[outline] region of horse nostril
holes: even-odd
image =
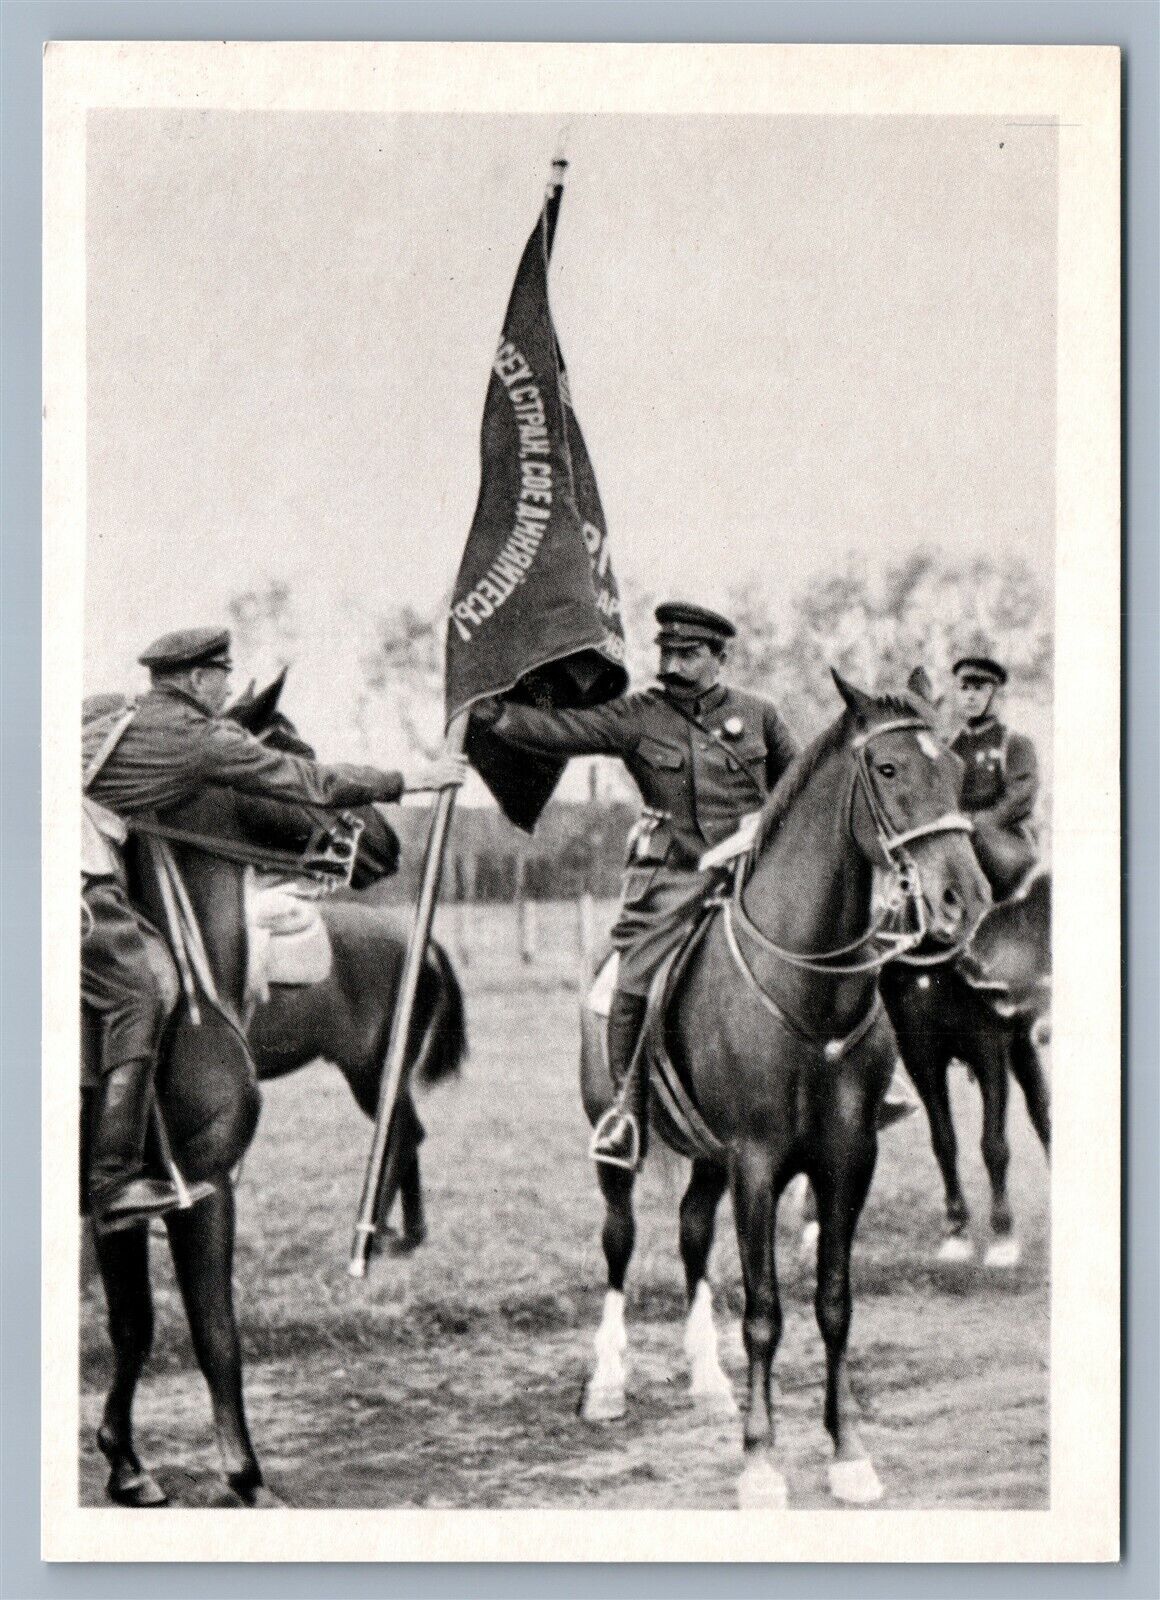
[[[962,897],[956,887],[952,885],[946,888],[943,895],[943,902],[947,912],[960,919],[964,912],[964,905]]]

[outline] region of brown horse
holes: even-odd
[[[727,1185],[731,1190],[745,1291],[743,1331],[748,1361],[748,1407],[744,1424],[745,1465],[738,1487],[742,1504],[784,1505],[788,1491],[775,1454],[770,1378],[782,1324],[776,1278],[775,1225],[779,1197],[795,1174],[807,1174],[819,1207],[816,1314],[826,1353],[825,1421],[834,1446],[830,1489],[841,1501],[874,1501],[883,1491],[862,1439],[846,1374],[846,1349],[851,1317],[850,1262],[854,1233],[876,1163],[876,1111],[893,1070],[897,1044],[876,992],[878,970],[898,947],[872,919],[873,873],[886,872],[924,935],[951,947],[968,938],[990,899],[969,839],[970,823],[957,812],[958,765],[932,732],[928,710],[913,696],[872,697],[835,676],[846,712],[798,758],[768,801],[747,873],[707,930],[681,979],[667,1019],[667,1053],[717,1147],[696,1159],[681,1210],[681,1245],[690,1305],[686,1336],[694,1390],[719,1402],[729,1389],[717,1359],[706,1268],[717,1205]],[[600,1168],[606,1213],[603,1235],[609,1287],[582,1411],[593,1421],[624,1411],[624,1282],[633,1244],[632,1173]],[[588,1027],[581,1062],[582,1096],[593,1121],[612,1098],[607,1067]],[[660,1137],[681,1145],[654,1093],[650,1112]]]
[[[991,1238],[984,1254],[984,1266],[1004,1271],[1017,1265],[1021,1251],[1006,1186],[1010,1154],[1007,1136],[1008,1073],[1020,1087],[1033,1128],[1047,1154],[1050,1147],[1050,1091],[1036,1039],[1045,1021],[1050,969],[1050,875],[1035,876],[1022,893],[996,906],[983,920],[971,945],[971,967],[966,975],[951,963],[924,968],[897,961],[884,968],[881,991],[898,1040],[900,1055],[922,1098],[945,1191],[946,1224],[937,1259],[961,1264],[974,1258],[969,1211],[959,1180],[956,1139],[948,1090],[948,1071],[954,1059],[969,1067],[978,1084],[983,1106],[981,1149],[991,1188]],[[981,973],[985,982],[971,981]]]

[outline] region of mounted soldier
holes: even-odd
[[[1011,896],[1027,879],[1038,862],[1038,846],[1032,819],[1039,788],[1038,763],[1034,743],[1026,736],[1012,731],[996,714],[996,700],[1009,677],[1003,665],[987,654],[961,656],[952,666],[963,724],[950,746],[964,764],[961,804],[973,822],[976,852],[997,902]]]
[[[641,1158],[649,1089],[647,1069],[638,1046],[653,977],[685,935],[696,913],[716,885],[717,875],[705,870],[704,856],[735,834],[749,815],[758,812],[799,749],[776,708],[769,700],[720,681],[735,626],[728,619],[700,605],[672,601],[657,607],[658,685],[592,709],[563,711],[488,701],[474,708],[504,741],[538,753],[557,756],[610,755],[621,757],[646,805],[629,839],[620,906],[611,937],[619,958],[607,1025],[609,1068],[618,1097],[594,1129],[590,1153],[595,1161],[635,1170]]]
[[[183,1196],[176,1183],[146,1175],[146,1149],[159,1043],[180,992],[172,955],[160,932],[130,903],[122,848],[134,821],[155,822],[211,784],[249,795],[333,811],[377,801],[397,801],[403,793],[457,785],[463,781],[464,762],[452,756],[411,777],[371,766],[329,765],[272,750],[220,714],[227,702],[231,670],[229,631],[201,628],[165,635],[138,658],[150,671],[151,689],[134,705],[115,695],[88,700],[83,733],[82,1000],[100,1021],[99,1081],[88,1158],[89,1198],[95,1226],[104,1233],[131,1227],[212,1194],[212,1185],[193,1185]]]

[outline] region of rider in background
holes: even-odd
[[[187,802],[209,784],[256,796],[331,809],[399,799],[403,793],[457,786],[463,781],[465,761],[449,756],[411,777],[369,766],[329,765],[274,751],[219,714],[227,702],[231,670],[230,636],[227,630],[200,628],[170,634],[156,641],[139,659],[150,670],[151,688],[135,705],[113,695],[88,700],[82,738],[83,772],[82,915],[81,969],[83,1002],[100,1020],[99,1082],[88,1162],[89,1199],[95,1227],[105,1232],[130,1227],[177,1208],[180,1199],[173,1183],[146,1175],[146,1145],[159,1042],[179,992],[169,948],[155,928],[128,900],[122,846],[135,817],[153,817]],[[212,1190],[195,1189],[196,1199]]]
[[[995,700],[1009,676],[1001,663],[986,654],[959,657],[953,668],[963,725],[950,746],[965,765],[960,803],[974,824],[974,847],[997,902],[1009,897],[1024,883],[1038,861],[1038,846],[1032,818],[1039,787],[1038,762],[1034,745],[1028,737],[1011,731],[995,714]]]

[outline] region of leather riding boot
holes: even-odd
[[[119,1064],[101,1078],[90,1156],[89,1188],[94,1226],[102,1233],[127,1228],[174,1210],[187,1203],[174,1183],[145,1175],[145,1155],[153,1088],[153,1062],[145,1057]]]
[[[616,1100],[596,1123],[590,1147],[590,1156],[595,1161],[635,1171],[643,1154],[643,1134],[647,1105],[647,1078],[638,1044],[647,1006],[647,998],[617,990],[612,996],[607,1031],[610,1074],[616,1091]]]

